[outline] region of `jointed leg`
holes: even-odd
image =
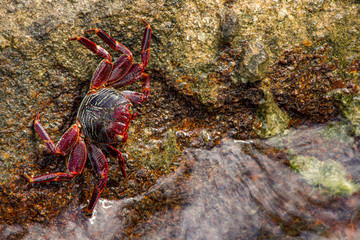
[[[114,63],[114,67],[109,79],[107,83],[110,84],[118,81],[122,79],[129,71],[133,65],[133,62],[131,57],[130,59],[128,55],[121,55]]]
[[[141,50],[142,64],[133,64],[133,56],[130,50],[123,45],[117,42],[101,29],[92,29],[87,32],[94,32],[107,44],[112,48],[117,51],[126,55],[121,56],[115,61],[113,71],[107,83],[112,85],[115,87],[122,86],[133,83],[141,77],[144,70],[148,63],[150,51],[149,49],[151,36],[151,28],[149,24],[144,20],[142,20],[146,25],[142,42]]]
[[[116,88],[116,87],[120,87],[128,85],[133,83],[139,79],[142,75],[143,73],[143,69],[142,69],[140,64],[133,64],[130,69],[123,78],[119,79],[118,79],[115,81],[108,81],[109,85],[110,85]],[[110,80],[112,77],[111,75]]]
[[[85,211],[89,213],[91,213],[93,210],[96,204],[101,193],[104,189],[107,181],[107,174],[109,169],[107,161],[105,156],[99,148],[95,145],[91,143],[89,145],[88,152],[88,156],[92,164],[92,165],[98,176],[102,177],[101,178],[95,187],[92,194],[88,207]]]
[[[108,81],[108,83],[112,83],[117,81],[123,78],[128,72],[133,64],[133,56],[131,52],[128,48],[116,41],[104,31],[100,29],[91,29],[86,31],[86,32],[90,32],[94,33],[98,36],[109,46],[113,49],[126,55],[121,56],[115,61],[113,70],[111,75]]]
[[[122,91],[122,95],[123,94],[130,100],[135,103],[141,104],[144,101],[148,98],[149,94],[150,78],[148,74],[144,73],[142,75],[143,86],[142,87],[142,93],[132,92],[134,91]]]
[[[123,177],[126,178],[125,163],[125,161],[122,155],[122,153],[115,148],[110,145],[108,145],[104,144],[103,147],[106,152],[107,153],[114,157],[116,157],[118,160],[119,165],[121,169]]]
[[[99,65],[94,73],[92,80],[90,85],[91,89],[95,89],[100,87],[104,85],[108,80],[112,72],[113,68],[113,63],[112,63],[105,59]]]
[[[132,60],[133,56],[131,52],[128,48],[116,41],[104,31],[100,29],[90,29],[84,32],[89,32],[94,33],[98,36],[110,47],[115,50],[128,56],[129,56]]]
[[[109,46],[113,49],[117,51],[126,55],[132,60],[133,56],[131,52],[128,48],[116,41],[104,31],[100,29],[92,29],[85,31],[88,32],[92,32],[96,34],[98,36]],[[142,61],[143,69],[145,68],[148,62],[149,58],[149,49],[151,36],[151,32],[152,30],[149,24],[145,20],[141,19],[142,21],[146,26],[143,37],[141,50],[142,54]]]
[[[35,119],[34,126],[40,136],[43,140],[48,150],[52,153],[56,155],[65,155],[70,152],[70,151],[76,143],[78,139],[79,135],[79,128],[76,123],[72,126],[65,132],[56,145],[55,145],[53,141],[42,125],[39,120],[40,116],[39,114],[38,114]]]
[[[105,49],[100,46],[95,44],[95,43],[88,39],[83,37],[75,37],[68,39],[71,41],[76,40],[78,41],[83,45],[94,53],[103,58],[109,60],[107,61],[111,62],[111,56]]]
[[[75,37],[70,39],[71,40],[76,40],[78,41],[87,48],[104,59],[99,65],[96,70],[93,76],[91,83],[91,88],[94,89],[98,88],[105,84],[108,80],[112,72],[114,64],[111,61],[111,56],[105,49],[100,46],[96,45],[95,43],[88,39],[83,37]]]
[[[150,52],[149,46],[150,48],[151,32],[152,30],[149,24],[145,20],[141,19],[146,26],[144,33],[143,39],[142,42],[141,52],[142,60],[142,67],[144,70],[148,63]]]
[[[67,181],[72,179],[77,175],[81,173],[85,165],[87,153],[86,151],[86,147],[84,142],[80,137],[70,155],[69,160],[68,167],[69,173],[65,173],[61,172],[47,174],[39,176],[34,177],[32,178],[25,173],[25,177],[27,178],[29,182],[36,183],[46,182],[57,181]]]

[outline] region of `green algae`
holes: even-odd
[[[350,195],[360,190],[360,185],[356,183],[351,179],[349,179],[347,171],[344,168],[340,163],[336,161],[331,159],[324,161],[319,161],[316,157],[296,155],[291,160],[291,167],[296,171],[310,184],[321,189],[325,192],[329,194],[336,195]]]

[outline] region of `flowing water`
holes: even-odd
[[[360,201],[357,193],[360,169],[360,160],[359,141],[351,136],[351,131],[339,121],[315,126],[304,126],[297,129],[290,129],[286,134],[266,140],[242,141],[225,138],[220,145],[210,150],[198,149],[187,149],[182,164],[176,171],[161,179],[143,195],[116,201],[101,199],[92,217],[88,218],[84,217],[76,202],[57,218],[45,224],[36,223],[23,226],[6,226],[1,237],[10,237],[22,232],[26,232],[24,239],[205,239],[355,239],[359,235],[359,217]],[[313,159],[316,163],[310,174],[298,165],[294,164],[293,160],[300,157]],[[324,183],[316,182],[316,176],[322,171],[328,174],[322,175]],[[150,210],[152,215],[140,214]]]

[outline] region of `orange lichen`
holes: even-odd
[[[311,46],[311,42],[306,40],[305,39],[302,43],[304,46],[309,47]]]

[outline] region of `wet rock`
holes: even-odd
[[[357,178],[360,172],[359,161],[358,161],[360,152],[357,145],[357,141],[351,133],[351,125],[347,125],[341,121],[337,121],[311,127],[307,126],[302,126],[295,129],[293,128],[286,131],[287,132],[265,141],[270,145],[277,147],[286,151],[289,157],[290,163],[294,171],[299,173],[308,183],[319,189],[326,195],[352,195],[360,189]]]
[[[270,146],[280,139],[276,138],[263,141],[239,141],[231,139],[225,139],[214,149],[186,149],[182,163],[174,172],[159,179],[151,188],[136,196],[113,201],[100,199],[93,216],[88,219],[81,215],[75,204],[71,204],[66,210],[48,224],[28,224],[22,228],[7,226],[2,227],[7,236],[23,236],[27,239],[43,239],[65,237],[66,239],[81,238],[91,239],[100,236],[106,239],[199,239],[211,234],[211,239],[252,239],[256,238],[277,239],[289,239],[301,237],[305,239],[323,238],[331,236],[341,239],[359,233],[359,202],[358,195],[331,197],[315,187],[306,183],[301,176],[292,170],[287,149]],[[331,145],[322,145],[312,148],[311,133],[327,130],[327,125],[321,127],[309,128],[306,135],[311,138],[304,143],[288,142],[293,151],[303,153],[305,148],[309,153],[315,151],[319,154],[336,153]],[[295,141],[304,137],[303,132],[299,131],[291,134]],[[357,180],[359,175],[351,175]],[[344,152],[350,150],[347,145]],[[351,220],[352,226],[347,225]],[[322,148],[329,150],[324,152]]]
[[[340,195],[351,195],[356,192],[360,190],[360,185],[356,183],[347,177],[347,173],[344,167],[338,162],[334,160],[330,159],[323,161],[319,161],[317,158],[308,156],[302,156],[296,155],[291,160],[291,164],[295,171],[298,171],[306,180],[310,184],[314,186],[320,186],[320,188],[324,188],[329,194]]]

